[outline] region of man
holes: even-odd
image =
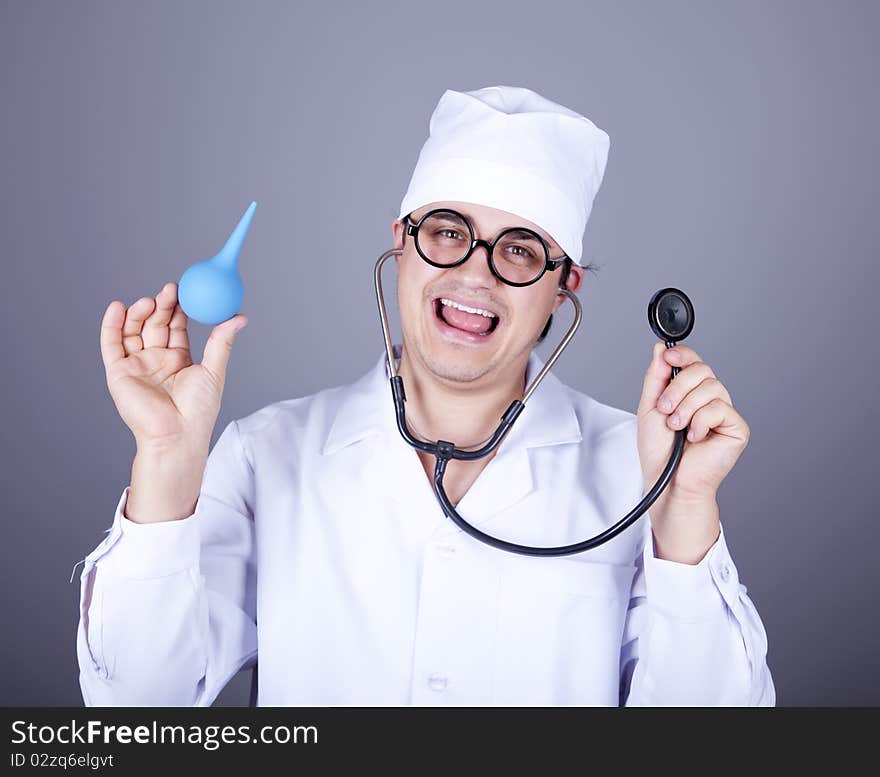
[[[356,383],[271,405],[229,424],[207,456],[234,334],[247,320],[241,314],[214,328],[201,365],[193,364],[174,284],[167,284],[155,299],[143,298],[129,308],[111,302],[102,321],[102,350],[110,393],[137,441],[137,454],[108,536],[85,560],[78,641],[81,687],[86,704],[209,705],[236,671],[259,660],[260,705],[681,704],[773,705],[764,628],[736,573],[721,528],[715,492],[748,442],[748,427],[708,365],[690,347],[655,345],[636,415],[606,406],[547,375],[494,455],[474,462],[450,461],[445,481],[450,498],[474,526],[523,545],[561,545],[598,534],[631,509],[664,469],[676,429],[689,425],[693,434],[671,483],[640,522],[601,547],[576,557],[538,558],[506,553],[475,541],[446,519],[431,492],[432,458],[414,452],[397,432],[384,357]],[[398,296],[404,341],[396,351],[407,396],[407,417],[416,435],[468,447],[482,443],[542,365],[532,350],[563,300],[560,285],[576,292],[583,281],[580,240],[605,169],[609,140],[591,121],[526,89],[496,87],[443,94],[392,232],[398,256]]]

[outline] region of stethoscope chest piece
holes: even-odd
[[[657,337],[668,344],[677,342],[686,338],[692,331],[694,324],[694,308],[686,294],[678,289],[670,287],[657,291],[651,298],[648,305],[647,314],[650,327]]]

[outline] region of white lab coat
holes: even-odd
[[[124,488],[108,535],[84,560],[77,645],[81,689],[86,705],[210,705],[233,675],[259,658],[259,705],[774,705],[776,692],[766,663],[767,641],[762,623],[739,578],[722,534],[699,565],[655,559],[648,515],[602,547],[573,557],[539,558],[510,554],[472,540],[443,515],[416,453],[399,436],[383,353],[373,369],[353,384],[270,405],[226,426],[210,454],[194,515],[172,522],[138,525],[122,516],[129,487]],[[601,403],[547,375],[496,454],[460,501],[458,510],[479,528],[514,542],[535,545],[562,545],[595,535],[629,512],[643,494],[634,415]],[[528,381],[542,365],[535,353],[529,358]]]

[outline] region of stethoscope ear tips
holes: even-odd
[[[657,337],[665,342],[677,342],[684,339],[691,333],[694,323],[694,311],[692,303],[682,291],[672,287],[659,290],[652,297],[648,305],[647,315],[650,327]]]

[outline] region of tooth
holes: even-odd
[[[495,314],[485,310],[473,308],[453,301],[445,298],[441,298],[441,303],[445,305],[450,306],[468,313],[481,315],[488,318],[496,318]]]

